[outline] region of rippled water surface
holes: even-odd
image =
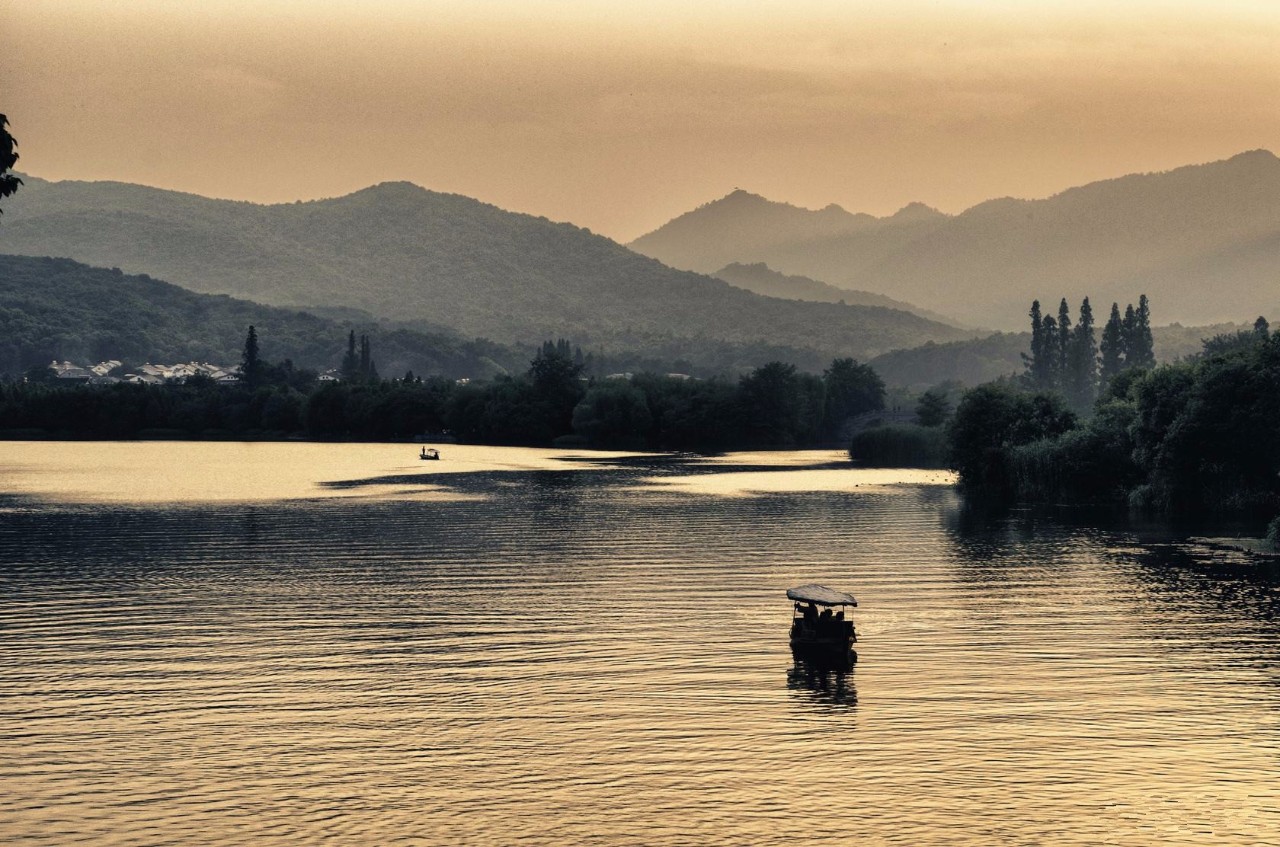
[[[1275,573],[1242,558],[1209,558],[1161,530],[1024,513],[985,519],[962,510],[945,474],[848,470],[834,453],[744,454],[710,460],[446,446],[442,462],[419,462],[411,445],[0,444],[0,727],[0,842],[6,845],[317,844],[1280,844],[1280,610]],[[787,586],[816,580],[858,595],[859,663],[847,674],[797,665],[787,646]]]

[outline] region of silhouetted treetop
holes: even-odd
[[[0,198],[12,196],[24,182],[11,172],[19,158],[16,148],[18,143],[8,130],[8,119],[6,115],[0,113]]]

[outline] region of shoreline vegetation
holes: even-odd
[[[837,359],[819,376],[798,371],[794,365],[773,361],[735,380],[640,373],[587,380],[581,355],[565,340],[544,343],[524,374],[474,382],[407,374],[397,379],[379,378],[368,338],[351,335],[340,381],[320,381],[314,372],[261,360],[256,330],[250,326],[236,384],[221,384],[200,373],[167,384],[64,385],[50,368],[33,368],[21,379],[0,382],[0,440],[129,440],[133,439],[284,440],[403,442],[448,433],[462,443],[710,451],[748,448],[823,446],[833,443],[846,419],[884,407],[885,386],[871,368],[852,359]]]
[[[1103,504],[1169,514],[1236,514],[1265,519],[1280,514],[1280,336],[1260,317],[1251,329],[1205,339],[1199,354],[1157,366],[1152,350],[1149,304],[1145,296],[1123,311],[1114,303],[1098,344],[1087,297],[1073,322],[1065,299],[1054,316],[1042,316],[1038,301],[1031,307],[1030,353],[1024,354],[1025,372],[962,391],[958,384],[944,384],[921,394],[913,413],[886,409],[886,386],[872,366],[838,358],[819,376],[775,360],[736,379],[642,373],[586,378],[582,353],[564,340],[543,343],[525,373],[469,382],[440,376],[379,378],[368,338],[350,333],[340,381],[321,381],[314,372],[262,360],[253,326],[246,339],[237,384],[225,385],[199,374],[165,384],[65,385],[47,368],[32,368],[24,378],[0,382],[0,440],[69,440],[450,441],[477,444],[716,452],[742,449],[847,446],[852,463],[866,467],[952,468],[967,499],[992,503]]]
[[[946,430],[951,462],[966,497],[1003,503],[1108,504],[1168,515],[1233,514],[1264,521],[1280,513],[1280,333],[1272,333],[1265,319],[1258,318],[1252,330],[1205,339],[1201,354],[1158,366],[1150,355],[1146,297],[1122,317],[1114,304],[1100,347],[1094,342],[1087,298],[1073,330],[1064,300],[1057,319],[1040,317],[1038,301],[1032,306],[1033,337],[1025,376],[972,388],[962,397]],[[1279,517],[1270,524],[1270,543],[1280,542]]]

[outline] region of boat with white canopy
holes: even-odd
[[[853,620],[846,615],[848,610],[857,607],[857,601],[852,595],[817,584],[806,584],[786,590],[787,597],[793,601],[793,617],[789,640],[794,651],[826,655],[853,655],[853,645],[857,640]]]

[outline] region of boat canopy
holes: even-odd
[[[816,584],[805,584],[787,590],[787,597],[792,600],[802,602],[807,602],[822,606],[857,606],[857,600],[850,594],[836,591],[828,587]]]

